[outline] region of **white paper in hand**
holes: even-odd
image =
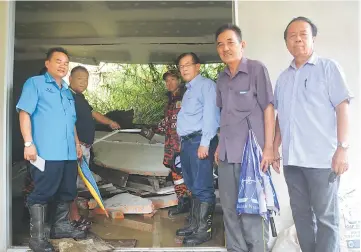
[[[37,155],[37,157],[35,161],[30,161],[30,163],[36,167],[42,172],[44,172],[45,168],[45,160]]]

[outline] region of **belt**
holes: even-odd
[[[200,130],[195,132],[194,132],[184,136],[181,136],[181,139],[184,140],[189,140],[197,136],[201,136],[202,135],[202,131]]]
[[[91,148],[92,145],[90,144],[85,143],[81,142],[80,141],[80,145],[85,146],[87,148]]]

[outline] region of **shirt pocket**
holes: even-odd
[[[248,90],[235,90],[231,91],[231,101],[233,106],[236,111],[243,112],[247,112],[251,111],[254,107],[256,100],[256,98],[254,92],[250,89]]]
[[[76,116],[75,103],[74,97],[70,94],[68,94],[66,93],[63,97],[63,107],[67,115],[68,114],[73,118],[71,119],[76,120]]]
[[[327,84],[326,80],[323,78],[312,78],[306,81],[305,81],[303,86],[301,86],[302,90],[302,93],[305,100],[308,105],[320,107],[321,106],[325,106],[329,104],[328,94],[326,86]]]

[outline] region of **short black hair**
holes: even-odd
[[[69,55],[67,51],[67,50],[62,47],[53,47],[55,48],[51,48],[47,51],[46,56],[46,60],[50,60],[52,56],[55,52],[57,52],[64,53],[69,59]]]
[[[317,36],[317,32],[318,30],[316,25],[308,18],[302,16],[298,16],[300,17],[293,18],[288,24],[284,32],[284,40],[286,40],[287,36],[288,29],[290,25],[294,22],[299,21],[303,21],[308,23],[311,27],[312,32],[312,36],[315,37]]]
[[[194,64],[201,64],[200,58],[193,52],[186,52],[188,53],[184,53],[180,55],[179,55],[176,61],[176,65],[178,66],[181,59],[182,59],[187,56],[191,56]]]
[[[88,70],[83,66],[77,65],[79,66],[74,67],[71,71],[70,75],[72,75],[76,72],[80,71],[87,72],[85,73],[89,74]]]
[[[227,23],[218,28],[215,34],[215,40],[217,41],[219,35],[224,32],[228,30],[230,30],[234,32],[237,36],[240,43],[242,40],[242,34],[241,29],[237,26],[233,24],[229,23]]]

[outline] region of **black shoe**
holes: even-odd
[[[80,230],[72,226],[69,220],[69,217],[70,203],[66,202],[61,202],[56,204],[55,212],[54,213],[52,226],[50,232],[50,238],[55,239],[69,238],[78,239],[85,239],[87,235],[85,231]]]
[[[178,200],[178,204],[176,208],[173,208],[168,211],[168,216],[171,217],[184,213],[189,212],[190,206],[190,201],[189,197],[180,197]]]
[[[29,207],[30,220],[30,235],[29,246],[32,251],[37,252],[51,252],[55,251],[54,247],[50,243],[47,238],[46,229],[46,219],[47,205],[33,204],[35,205],[33,205]]]
[[[201,202],[199,208],[199,213],[198,211],[199,219],[199,224],[197,230],[191,235],[184,238],[183,243],[186,246],[195,246],[203,243],[210,240],[212,237],[212,229],[213,215],[215,206],[216,205],[205,202]]]
[[[177,230],[176,233],[177,236],[188,236],[192,234],[197,229],[198,225],[198,218],[199,204],[200,204],[198,199],[192,197],[191,200],[191,205],[190,214],[191,218],[188,226],[185,227]]]

